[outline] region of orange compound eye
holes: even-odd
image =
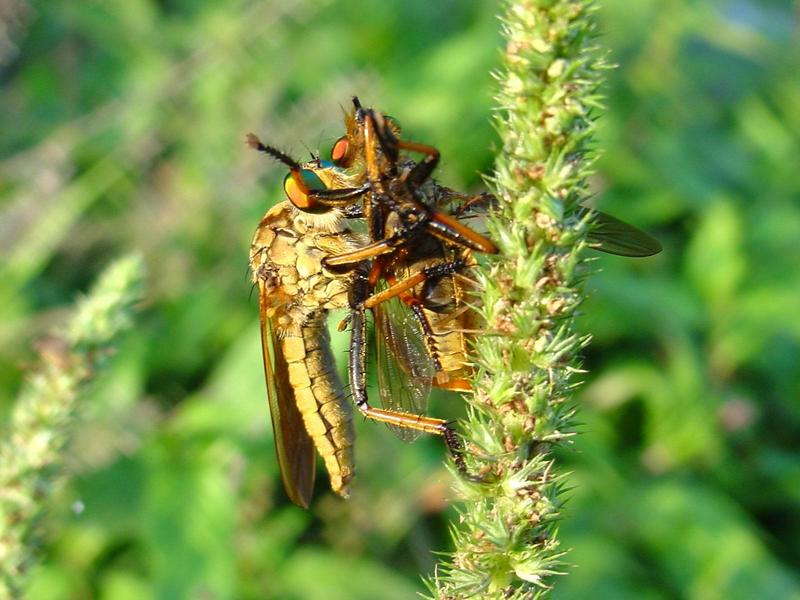
[[[326,212],[329,208],[324,205],[314,201],[309,196],[310,190],[323,190],[327,188],[312,170],[302,169],[304,170],[290,172],[284,180],[284,190],[291,203],[297,208],[305,212],[316,213]]]
[[[347,154],[349,147],[349,142],[346,136],[344,136],[337,140],[333,146],[331,152],[331,159],[337,166],[341,166]]]

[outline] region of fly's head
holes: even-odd
[[[391,167],[397,158],[395,148],[386,148],[380,143],[380,139],[389,139],[395,142],[401,133],[399,122],[394,118],[369,108],[364,108],[357,97],[353,97],[353,110],[344,116],[345,134],[334,143],[331,150],[331,161],[337,166],[363,178],[366,174],[366,161],[370,160],[376,163],[380,172],[384,172]],[[375,132],[369,141],[368,128]]]
[[[314,159],[308,163],[301,164],[283,152],[271,146],[263,144],[258,137],[251,133],[246,138],[248,146],[266,154],[289,168],[289,172],[286,176],[283,183],[284,191],[289,201],[299,211],[317,216],[335,210],[315,200],[312,192],[329,189],[322,176],[331,178],[325,174],[329,169],[336,168],[332,165],[329,167],[318,159]]]
[[[285,194],[293,210],[293,223],[297,233],[302,235],[309,232],[331,233],[340,230],[343,217],[342,208],[331,206],[319,201],[312,192],[334,189],[339,189],[352,185],[352,175],[330,162],[315,157],[310,161],[302,164],[276,148],[262,143],[253,133],[247,135],[247,142],[249,146],[265,154],[287,166],[289,171],[284,179],[283,186]]]

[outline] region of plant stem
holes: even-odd
[[[593,170],[589,145],[593,129],[592,110],[600,106],[598,87],[607,66],[594,44],[593,2],[582,0],[518,0],[507,2],[502,24],[506,45],[499,81],[497,128],[503,143],[492,182],[499,204],[488,225],[502,253],[480,269],[477,276],[484,289],[481,310],[490,334],[479,336],[473,347],[477,373],[467,421],[462,425],[469,465],[484,481],[456,480],[465,504],[453,532],[455,550],[439,568],[432,584],[438,598],[532,598],[544,595],[565,567],[555,525],[561,508],[564,477],[554,465],[551,445],[568,441],[573,434],[571,397],[580,368],[580,352],[589,340],[576,330],[575,316],[582,299],[582,281],[588,270],[582,255],[590,223],[578,213],[579,203],[588,196],[587,179]]]
[[[64,330],[38,344],[39,362],[21,390],[0,445],[0,599],[22,597],[26,573],[35,560],[34,543],[38,516],[65,478],[61,470],[63,450],[69,440],[70,430],[82,393],[90,382],[97,377],[105,358],[110,354],[117,335],[131,326],[134,304],[140,299],[143,277],[143,263],[139,256],[129,256],[118,260],[106,269],[88,296],[80,301]]]

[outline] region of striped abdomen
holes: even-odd
[[[323,459],[329,474],[332,490],[345,497],[349,495],[348,485],[354,474],[354,457],[353,450],[354,434],[351,405],[347,398],[330,349],[330,339],[326,323],[326,310],[313,311],[300,328],[281,331],[280,341],[282,352],[287,363],[289,380],[306,429],[313,441],[318,452]]]

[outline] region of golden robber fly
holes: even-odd
[[[455,434],[444,420],[369,406],[366,397],[366,332],[365,309],[383,302],[371,298],[367,288],[369,263],[361,260],[345,269],[328,266],[326,258],[352,253],[364,241],[347,226],[346,217],[360,217],[360,211],[347,210],[352,207],[327,206],[315,201],[314,192],[341,188],[345,177],[341,169],[317,159],[301,164],[250,134],[247,140],[249,145],[286,165],[290,171],[284,181],[284,190],[288,199],[269,210],[259,224],[250,251],[250,265],[259,294],[262,351],[277,454],[285,489],[291,501],[306,508],[312,495],[314,476],[314,447],[323,459],[334,491],[345,497],[349,494],[348,485],[354,474],[352,414],[343,387],[336,373],[326,326],[326,315],[330,309],[349,308],[353,326],[352,345],[363,360],[350,361],[350,378],[357,407],[366,417],[401,428],[444,435],[459,465],[463,467]]]

